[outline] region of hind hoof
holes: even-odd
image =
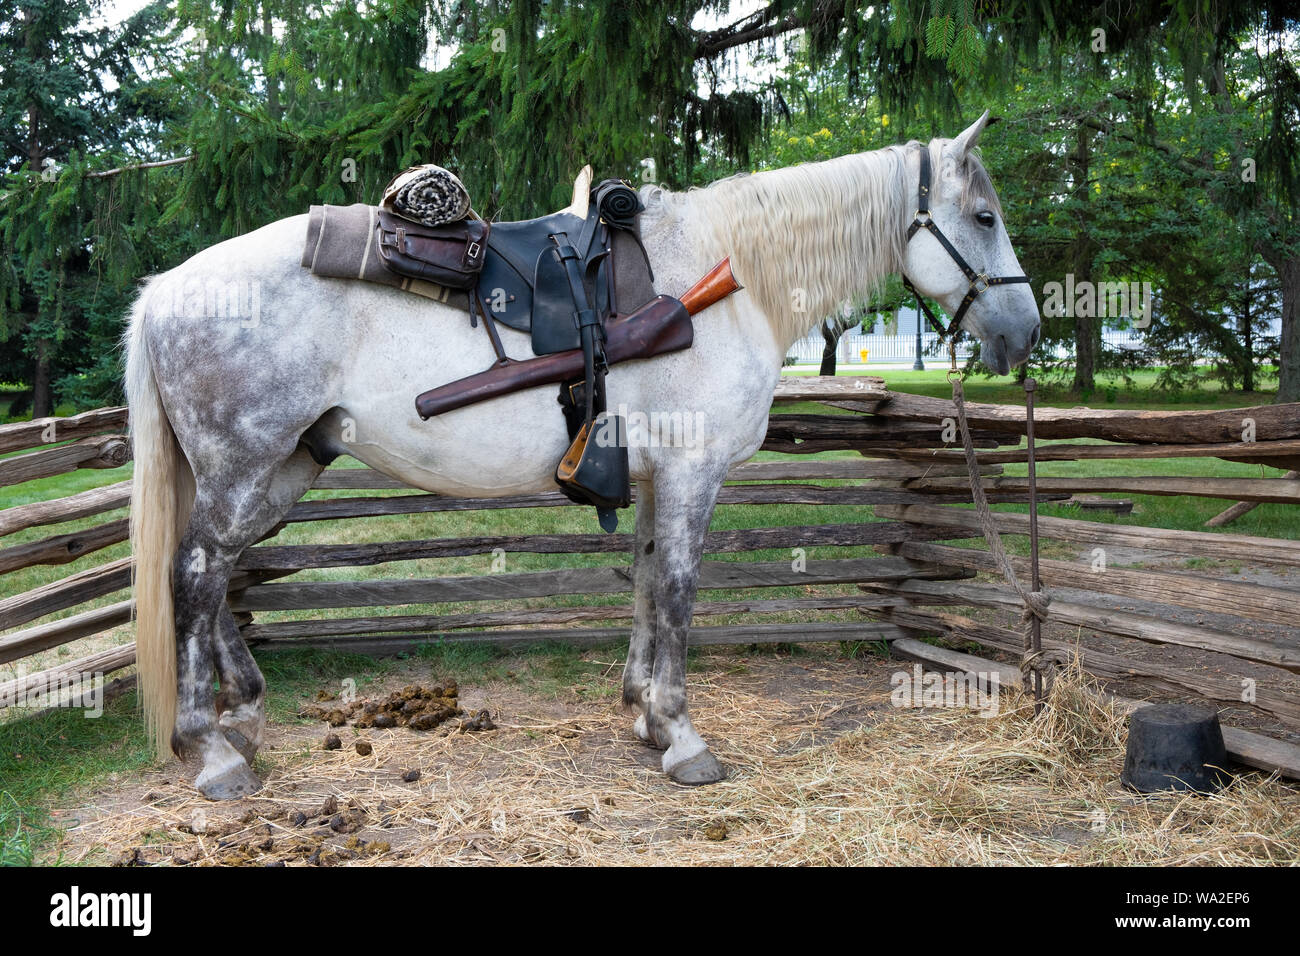
[[[666,749],[651,733],[649,729],[645,714],[639,714],[633,725],[633,730],[636,736],[645,744],[654,749],[662,750]]]
[[[226,726],[222,728],[225,738],[239,753],[251,768],[257,748],[243,733],[233,727]]]
[[[722,766],[708,749],[704,749],[695,755],[667,770],[668,776],[676,783],[688,786],[702,786],[722,781],[727,774]]]
[[[253,795],[262,788],[262,782],[245,762],[241,761],[218,775],[206,780],[200,778],[196,783],[197,788],[208,800],[219,801],[237,800]]]

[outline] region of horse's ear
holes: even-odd
[[[989,121],[990,113],[987,109],[974,123],[946,145],[944,149],[945,159],[950,158],[955,165],[962,165],[970,151],[977,143],[979,137]]]

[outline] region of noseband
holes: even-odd
[[[923,300],[920,293],[907,276],[903,275],[904,286],[915,295],[918,306],[941,339],[951,336],[954,340],[960,333],[959,327],[969,307],[979,295],[992,286],[1013,283],[1026,283],[1030,281],[1028,275],[991,277],[984,273],[977,273],[948,239],[933,220],[928,208],[931,177],[931,165],[928,145],[922,145],[920,151],[920,171],[917,206],[913,221],[906,232],[909,243],[919,229],[926,229],[937,239],[970,282],[970,286],[946,330]]]

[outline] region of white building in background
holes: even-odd
[[[946,347],[939,345],[937,333],[930,329],[923,316],[913,307],[907,306],[897,310],[896,334],[887,334],[884,316],[878,315],[872,332],[865,333],[857,326],[841,336],[837,350],[837,367],[857,365],[910,365],[915,361],[917,320],[922,323],[922,357],[927,368],[947,361]],[[807,336],[795,342],[787,352],[787,358],[800,365],[820,365],[825,342],[818,327],[814,327]],[[1142,330],[1117,330],[1108,328],[1103,331],[1103,339],[1109,348],[1120,349],[1141,347]],[[957,343],[957,355],[959,363],[970,357],[973,342],[964,335]],[[1066,358],[1072,353],[1064,342],[1056,347],[1056,358]]]

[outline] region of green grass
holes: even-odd
[[[34,861],[38,847],[49,839],[55,831],[46,821],[45,812],[38,808],[23,807],[9,792],[0,790],[0,867],[13,866],[30,866]]]
[[[60,808],[63,798],[80,788],[101,785],[117,776],[125,777],[153,763],[134,704],[134,695],[129,694],[107,703],[101,716],[91,719],[82,710],[63,709],[37,714],[10,711],[0,723],[0,863],[29,865],[37,852],[59,834],[59,820],[52,814]]]
[[[101,718],[89,720],[78,711],[63,710],[36,716],[28,712],[0,716],[0,862],[27,862],[57,831],[58,819],[50,815],[70,793],[129,776],[155,764],[142,732],[132,693],[110,702]],[[448,643],[415,647],[404,658],[384,660],[327,651],[256,653],[268,683],[268,715],[273,721],[294,722],[300,701],[322,689],[339,690],[343,679],[355,680],[358,695],[400,668],[426,670],[430,678],[453,676],[466,683],[500,679],[546,697],[610,698],[618,692],[605,671],[625,653],[625,644],[584,650],[550,643],[508,652],[488,644]],[[593,513],[584,507],[391,516],[289,525],[274,540],[275,544],[354,543],[499,534],[588,533],[597,530]],[[1280,470],[1203,458],[1039,463],[1041,476],[1159,475],[1238,477],[1278,476]],[[1229,504],[1222,500],[1133,495],[1134,514],[1123,516],[1044,503],[1041,513],[1103,522],[1194,530]],[[711,526],[715,530],[876,520],[867,506],[719,506]],[[1099,391],[1090,403],[1099,407],[1164,408],[1219,408],[1268,403],[1270,396],[1205,390],[1176,396],[1149,390],[1155,373],[1139,373],[1137,390]],[[482,555],[302,572],[287,580],[356,580],[488,574],[493,556]],[[65,496],[130,477],[130,466],[109,471],[80,471],[0,490],[0,508]],[[448,614],[532,606],[624,604],[628,595],[565,595],[518,602],[479,602],[401,607],[397,614]],[[2,598],[128,554],[122,543],[62,566],[33,568],[0,577]],[[1225,531],[1286,538],[1300,537],[1300,508],[1262,504]],[[510,553],[506,573],[605,565],[622,559],[611,555],[542,555]],[[951,390],[941,367],[921,373],[890,371],[884,375],[890,389],[947,398]],[[965,385],[970,401],[1021,404],[1024,392],[1014,384],[974,378]],[[39,528],[6,537],[4,547],[84,528],[123,516],[125,510],[48,528]],[[382,608],[258,613],[259,622],[383,614]],[[769,620],[857,621],[852,612],[827,612],[810,615],[735,615],[715,620],[721,625]],[[877,556],[873,548],[809,548],[808,559]],[[710,556],[710,560],[790,560],[788,550]],[[1075,405],[1075,397],[1044,387],[1039,394],[1040,405]],[[1043,556],[1075,558],[1080,548],[1044,540]],[[883,653],[878,643],[845,643],[848,657]],[[765,589],[763,598],[809,596],[806,587]],[[404,492],[316,491],[309,498],[396,494]],[[780,405],[778,412],[826,413],[823,405]],[[745,591],[702,592],[701,599],[724,600],[746,597]],[[58,616],[124,599],[120,591]],[[1025,537],[1006,536],[1009,551],[1027,553]],[[858,460],[854,452],[829,452],[812,458]],[[620,531],[634,527],[633,509],[620,516]],[[1024,475],[1025,465],[1004,465],[1008,475]],[[760,453],[759,460],[783,460],[783,455]],[[1001,505],[1000,510],[1025,511],[1027,506]],[[826,593],[853,593],[848,586]],[[693,650],[690,667],[700,659]]]
[[[1099,408],[1143,408],[1148,409],[1229,408],[1269,404],[1274,401],[1275,392],[1224,391],[1218,382],[1203,382],[1196,388],[1176,391],[1156,389],[1155,385],[1161,369],[1152,368],[1132,372],[1133,388],[1128,388],[1120,378],[1100,377],[1092,395],[1081,396],[1062,385],[1045,382],[1038,383],[1037,400],[1039,404],[1069,407],[1081,404]],[[866,375],[883,377],[889,389],[899,392],[951,399],[951,387],[947,380],[946,360],[927,358],[928,369],[921,372],[906,370],[874,370],[869,366],[849,366],[840,369],[839,375]],[[1024,388],[1007,377],[990,378],[974,375],[964,379],[964,391],[969,401],[1005,404],[1024,404]],[[1264,369],[1261,379],[1276,385],[1276,370]],[[785,369],[785,374],[816,375],[816,368],[808,370]]]

